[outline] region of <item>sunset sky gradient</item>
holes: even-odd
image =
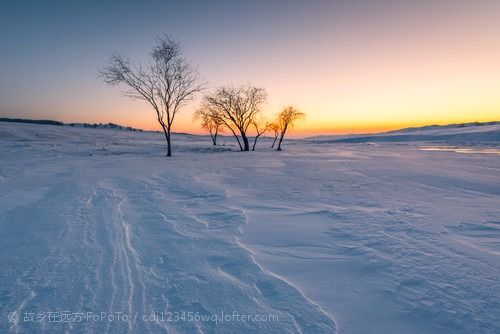
[[[96,75],[114,51],[141,62],[146,60],[157,36],[167,33],[180,41],[188,58],[212,87],[229,84],[237,85],[249,83],[266,88],[270,98],[264,113],[270,117],[286,104],[295,104],[307,114],[307,119],[294,130],[296,135],[323,133],[370,132],[418,125],[500,120],[500,0],[464,1],[460,0],[408,1],[395,0],[263,1],[144,1],[38,1],[1,1],[0,8],[0,116],[60,120],[68,122],[112,122],[149,129],[157,128],[152,110],[144,103],[123,97],[119,89],[105,85]],[[173,127],[175,131],[200,132],[199,126],[191,121],[196,102],[182,111]]]

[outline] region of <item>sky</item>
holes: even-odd
[[[263,112],[269,119],[287,105],[293,104],[306,113],[306,120],[294,128],[295,135],[373,132],[421,125],[500,120],[500,0],[369,0],[177,1],[47,1],[0,0],[0,117],[12,117],[61,120],[67,122],[111,122],[147,129],[158,129],[153,111],[145,102],[132,100],[124,96],[119,88],[106,85],[97,75],[113,53],[120,53],[137,63],[146,62],[158,36],[167,34],[180,41],[186,58],[195,66],[211,88],[226,85],[250,84],[267,89],[269,98]],[[174,125],[174,131],[201,133],[201,128],[191,120],[198,101],[194,102],[181,111]]]

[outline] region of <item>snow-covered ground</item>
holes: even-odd
[[[234,147],[231,138],[222,139],[227,144],[213,151],[207,138],[179,134],[174,140],[174,158],[163,158],[164,145],[160,134],[22,124],[0,123],[0,333],[167,333],[500,333],[500,155],[494,139],[499,137],[498,125],[485,132],[487,146],[482,147],[482,136],[466,128],[466,138],[455,128],[447,143],[393,142],[348,143],[317,140],[286,142],[283,153],[268,150],[269,141],[260,143],[260,151],[244,153],[227,150]],[[464,147],[462,138],[474,146]],[[423,134],[422,140],[437,139]]]

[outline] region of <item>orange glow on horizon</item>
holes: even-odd
[[[293,137],[303,137],[319,135],[332,135],[361,134],[378,133],[397,130],[412,127],[418,127],[432,125],[443,125],[463,123],[482,122],[500,121],[500,117],[492,118],[487,115],[483,117],[469,117],[450,119],[436,119],[432,121],[394,122],[382,123],[384,122],[346,122],[342,123],[338,122],[317,122],[305,121],[298,124],[288,131],[288,134]],[[191,120],[191,113],[187,113],[178,116],[178,120],[174,125],[174,132],[180,132],[201,135],[208,134],[205,130],[200,127],[199,123]],[[148,115],[152,117],[143,117],[125,122],[121,125],[130,126],[144,130],[161,131],[160,127],[151,115],[152,111],[144,111],[145,115]]]

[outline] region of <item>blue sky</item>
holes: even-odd
[[[113,122],[154,129],[155,124],[147,105],[124,98],[120,90],[103,84],[96,75],[114,51],[140,62],[146,60],[157,36],[167,33],[180,41],[188,58],[212,86],[250,83],[267,88],[270,97],[265,112],[270,116],[288,103],[296,104],[308,114],[307,122],[297,129],[305,131],[366,131],[422,124],[499,119],[499,99],[500,53],[498,38],[500,31],[500,2],[491,0],[475,1],[397,1],[393,0],[269,1],[0,1],[0,115],[11,117],[50,118],[66,121]],[[190,122],[194,104],[184,111],[178,122],[178,131],[199,131]]]

